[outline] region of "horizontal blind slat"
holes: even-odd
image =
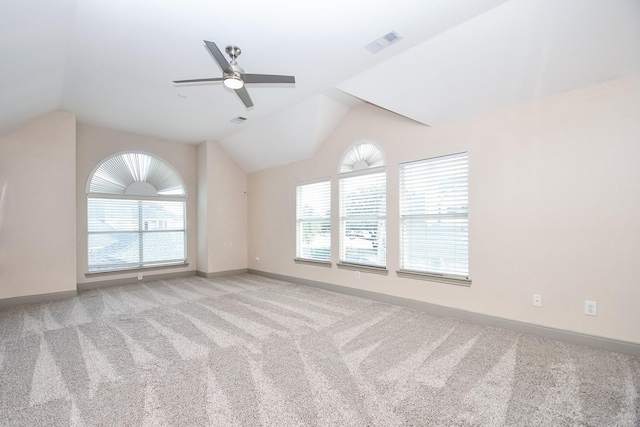
[[[401,268],[415,271],[468,276],[468,153],[458,153],[453,155],[400,164],[400,212]]]
[[[298,185],[296,187],[296,216],[297,220],[296,233],[296,258],[305,259],[323,261],[331,261],[331,183],[328,179],[316,182]]]
[[[178,261],[186,261],[186,206],[185,201],[145,200],[96,198],[88,197],[88,263],[89,271],[100,271],[120,268],[124,265],[138,265],[142,267],[151,265],[172,264]]]
[[[340,196],[340,261],[349,263],[381,267],[386,267],[386,172],[383,171],[341,178],[339,182]]]

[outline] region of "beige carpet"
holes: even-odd
[[[88,291],[65,301],[0,310],[0,424],[12,426],[163,426],[234,426],[400,426],[636,426],[640,424],[640,359],[464,322],[330,292],[250,275],[205,280],[195,277]]]

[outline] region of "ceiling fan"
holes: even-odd
[[[223,76],[219,78],[211,78],[174,81],[174,83],[187,83],[210,82],[222,81],[225,86],[234,90],[248,109],[254,105],[244,84],[265,83],[295,83],[295,76],[260,74],[251,74],[245,73],[243,69],[238,66],[236,59],[241,53],[241,49],[234,45],[227,46],[225,50],[231,59],[229,63],[214,42],[204,40],[206,46],[211,53],[223,72]]]

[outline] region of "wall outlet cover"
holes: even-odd
[[[541,295],[537,294],[534,294],[532,304],[533,302],[533,306],[540,307],[541,307],[542,304]]]
[[[597,303],[593,301],[585,301],[585,306],[584,311],[585,315],[596,316],[597,316]]]

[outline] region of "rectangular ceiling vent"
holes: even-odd
[[[231,120],[231,122],[239,124],[244,123],[247,119],[247,118],[240,116],[237,117]]]
[[[369,44],[365,46],[371,53],[376,53],[392,44],[402,40],[402,38],[399,34],[392,30],[391,32],[381,37]]]

